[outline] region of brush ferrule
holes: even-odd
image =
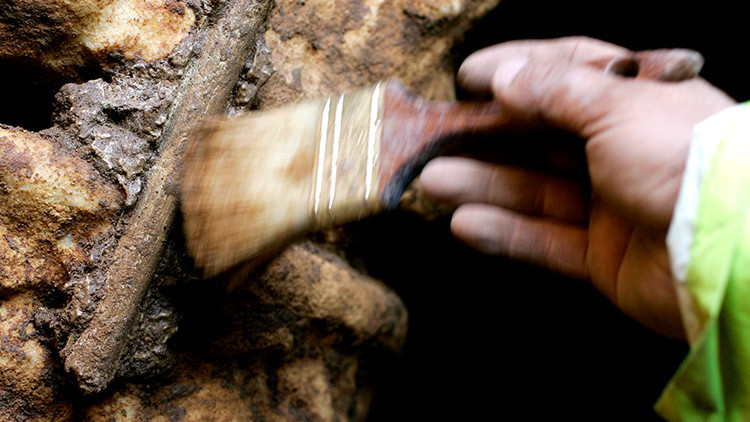
[[[310,211],[315,228],[321,229],[368,216],[379,210],[380,204],[377,197],[380,149],[382,134],[383,99],[384,93],[382,83],[370,87],[331,96],[321,103],[313,181],[310,200]]]

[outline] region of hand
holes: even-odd
[[[589,281],[625,313],[660,333],[673,337],[684,337],[665,241],[682,177],[694,124],[735,103],[730,97],[701,79],[673,83],[631,79],[606,74],[584,63],[598,58],[622,54],[623,48],[587,38],[568,38],[550,41],[510,42],[478,51],[464,62],[459,72],[459,83],[474,93],[490,93],[520,119],[518,123],[530,128],[557,128],[577,135],[585,141],[586,164],[590,183],[564,179],[551,174],[508,165],[490,164],[466,158],[448,157],[433,160],[424,170],[420,180],[427,194],[458,205],[450,225],[455,237],[484,252],[509,256]]]

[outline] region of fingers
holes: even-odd
[[[560,179],[540,172],[535,172],[515,167],[490,164],[467,158],[455,157],[442,157],[433,160],[426,166],[420,178],[420,182],[426,193],[438,199],[458,205],[469,203],[480,203],[499,206],[523,213],[537,215],[574,223],[582,223],[588,220],[588,193],[582,185],[573,181]]]
[[[540,266],[573,278],[588,279],[586,255],[588,246],[587,230],[582,227],[555,222],[550,220],[524,216],[498,207],[482,204],[467,204],[457,209],[451,221],[451,230],[456,237],[468,245],[484,253],[501,255]]]
[[[489,93],[491,89],[491,83],[494,72],[498,65],[509,57],[524,57],[536,61],[544,61],[560,63],[567,63],[576,62],[580,63],[600,61],[628,53],[627,49],[606,42],[584,37],[567,37],[553,40],[535,40],[513,41],[500,44],[477,51],[468,57],[462,64],[457,75],[458,83],[469,92],[482,93]]]
[[[512,110],[528,117],[530,122],[539,119],[550,125],[573,133],[587,139],[604,128],[597,125],[614,113],[614,109],[637,88],[636,84],[648,84],[652,81],[639,81],[608,75],[584,65],[565,65],[557,63],[533,61],[522,57],[513,57],[499,64],[493,77],[491,88],[496,99]]]

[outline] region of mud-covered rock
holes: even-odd
[[[497,5],[498,0],[400,0],[385,2],[374,0],[339,0],[328,2],[289,0],[278,0],[269,20],[269,28],[265,35],[276,72],[263,87],[261,107],[270,107],[300,98],[317,97],[369,84],[390,77],[398,77],[409,87],[423,96],[438,99],[448,99],[454,96],[454,65],[451,59],[452,50],[475,21]]]
[[[55,354],[42,340],[42,337],[35,326],[34,316],[41,303],[33,294],[19,294],[3,297],[0,301],[0,420],[7,421],[50,420],[54,417],[58,417],[62,420],[68,420],[73,414],[73,404],[69,397],[70,387],[66,381]]]
[[[95,240],[105,235],[124,200],[121,191],[107,182],[90,163],[59,148],[48,138],[16,128],[0,126],[0,294],[13,294],[31,289],[38,292],[63,289],[72,272],[79,271],[89,263],[89,253]]]
[[[196,21],[196,11],[181,0],[91,0],[77,1],[55,0],[7,0],[0,9],[0,58],[7,58],[24,62],[31,62],[44,69],[70,76],[92,61],[104,64],[111,55],[118,55],[128,59],[139,58],[150,61],[165,57],[189,32]]]
[[[337,255],[336,237],[326,248],[307,240],[287,248],[262,271],[230,280],[200,281],[183,246],[175,206],[179,193],[180,150],[188,128],[198,120],[221,112],[234,115],[250,109],[271,107],[397,76],[418,92],[436,98],[452,97],[451,50],[472,22],[496,4],[495,0],[398,1],[340,0],[330,2],[243,0],[88,0],[79,2],[10,0],[0,11],[0,66],[8,67],[0,75],[34,72],[56,81],[49,127],[33,132],[10,126],[0,126],[0,398],[0,420],[155,420],[365,420],[380,369],[392,366],[406,339],[407,313],[401,300],[387,287]]]
[[[130,420],[145,421],[160,417],[171,417],[177,420],[303,420],[329,421],[365,419],[380,370],[391,366],[405,340],[407,315],[400,299],[382,283],[355,271],[342,259],[309,241],[292,246],[273,262],[267,271],[227,293],[221,286],[200,283],[182,291],[175,298],[178,308],[195,310],[188,314],[172,344],[176,359],[176,366],[169,376],[143,383],[133,383],[116,390],[86,410],[87,418],[104,421],[112,415],[127,415]]]

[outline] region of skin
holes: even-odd
[[[700,78],[677,83],[630,79],[606,74],[584,63],[624,52],[624,48],[592,39],[576,37],[545,41],[522,41],[503,43],[474,53],[462,64],[457,78],[466,91],[493,97],[518,116],[519,125],[533,132],[552,128],[578,135],[571,138],[585,142],[587,180],[583,181],[563,178],[552,172],[533,170],[508,163],[499,164],[458,157],[441,157],[427,164],[420,179],[426,193],[458,206],[451,220],[451,231],[460,240],[485,253],[503,255],[540,265],[572,277],[588,281],[626,314],[658,332],[673,338],[684,337],[665,241],[682,178],[694,124],[736,103],[729,96]]]

